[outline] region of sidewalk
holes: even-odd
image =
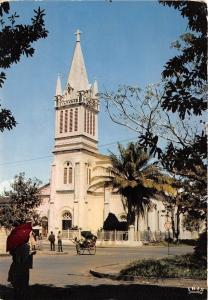
[[[109,241],[97,240],[96,243],[96,247],[101,248],[107,248],[128,247],[139,247],[143,246],[143,242],[139,241],[130,242],[128,241]],[[62,241],[62,245],[65,246],[72,246],[76,245],[71,241],[73,240],[63,239]],[[42,240],[42,245],[50,245],[50,242],[47,240]]]

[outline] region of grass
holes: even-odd
[[[195,258],[192,254],[187,254],[185,255],[175,256],[161,259],[157,259],[139,260],[132,263],[125,268],[120,271],[120,275],[127,275],[143,277],[170,278],[184,278],[197,279],[206,280],[206,267],[204,263]]]

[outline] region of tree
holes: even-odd
[[[197,147],[196,138],[199,137],[203,129],[203,124],[200,123],[201,119],[201,116],[195,116],[195,118],[188,118],[185,120],[181,120],[178,115],[168,111],[165,111],[162,107],[164,96],[164,84],[150,84],[143,90],[137,87],[127,86],[124,85],[119,87],[117,91],[106,91],[100,94],[101,99],[104,101],[107,111],[112,121],[118,124],[126,127],[138,133],[140,144],[146,149],[151,148],[151,154],[157,155],[160,159],[166,146],[175,145],[180,148],[192,149],[193,143],[195,141],[197,153],[204,151],[205,144],[198,141],[198,148]],[[201,145],[203,149],[199,147]]]
[[[202,111],[205,111],[207,107],[206,95],[207,77],[207,6],[205,2],[191,1],[159,1],[162,5],[166,5],[175,8],[180,12],[182,16],[187,18],[188,24],[189,32],[181,35],[179,40],[178,40],[171,45],[181,53],[175,56],[168,61],[162,74],[164,79],[166,79],[164,89],[165,93],[163,99],[163,109],[170,110],[174,113],[178,111],[181,118],[184,119],[186,115],[194,114],[195,115],[201,115]]]
[[[7,228],[11,228],[15,224],[24,222],[28,219],[32,219],[34,223],[38,223],[38,215],[35,209],[40,205],[41,199],[40,201],[39,189],[41,182],[37,178],[33,179],[26,179],[24,173],[19,173],[21,174],[14,176],[14,180],[11,184],[11,190],[5,191],[1,198],[5,200],[5,205],[1,208],[0,219],[0,226]]]
[[[10,14],[10,6],[9,2],[2,2],[0,5],[0,23],[1,27],[0,36],[0,69],[6,69],[10,68],[13,63],[18,63],[23,55],[31,58],[34,54],[35,50],[32,46],[32,43],[42,38],[46,38],[48,33],[49,32],[45,29],[44,16],[44,11],[39,8],[36,10],[34,10],[34,15],[31,19],[31,25],[21,24],[17,24],[16,22],[19,17],[16,12]],[[16,121],[10,110],[0,107],[0,130],[2,133],[5,129],[10,130],[17,125]],[[0,73],[0,87],[2,87],[7,75],[2,70]]]
[[[171,193],[175,190],[170,186],[171,178],[163,174],[155,163],[151,162],[151,158],[148,154],[144,152],[138,144],[131,143],[125,148],[120,144],[118,144],[119,155],[118,156],[111,152],[110,157],[111,165],[107,170],[108,175],[101,177],[103,178],[96,177],[92,178],[92,184],[91,188],[97,188],[103,185],[110,186],[123,196],[122,198],[124,206],[127,210],[127,222],[128,226],[134,224],[135,220],[135,216],[144,216],[146,211],[152,208],[153,204],[150,198],[155,196],[156,193],[162,193],[165,191]],[[97,179],[99,182],[95,183]]]
[[[185,1],[159,1],[164,5],[172,6],[180,11],[183,17],[187,17],[188,21],[188,29],[191,31],[182,35],[179,41],[173,42],[173,47],[177,48],[180,54],[169,60],[166,64],[163,73],[163,80],[161,84],[149,85],[143,93],[139,88],[128,86],[123,86],[119,88],[117,92],[108,92],[101,93],[101,98],[105,101],[107,110],[112,120],[117,123],[128,127],[137,132],[140,144],[143,149],[158,157],[163,167],[174,177],[182,178],[184,182],[191,182],[192,185],[185,184],[187,190],[186,197],[189,198],[188,205],[188,218],[204,218],[206,194],[206,167],[205,160],[207,153],[206,135],[204,124],[204,111],[206,107],[206,64],[207,60],[206,41],[206,4],[201,2]]]
[[[197,125],[200,131],[195,133],[190,144],[179,147],[170,142],[163,156],[163,163],[169,171],[173,171],[175,174],[182,175],[184,179],[185,193],[182,199],[186,204],[186,223],[196,223],[193,221],[206,221],[206,188],[207,184],[206,179],[206,168],[205,159],[207,155],[207,149],[205,128],[202,128],[200,122],[203,124],[205,119],[203,113],[207,107],[206,99],[207,81],[207,8],[206,3],[189,1],[160,1],[161,4],[170,6],[180,11],[181,15],[187,18],[189,32],[182,35],[179,40],[172,44],[181,54],[175,56],[166,63],[165,68],[162,74],[164,79],[164,93],[162,107],[164,110],[179,114],[180,119],[189,119],[193,120],[197,116],[203,117]]]

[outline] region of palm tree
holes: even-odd
[[[91,186],[111,185],[115,189],[123,196],[124,203],[127,209],[127,224],[129,225],[134,224],[136,215],[144,217],[145,211],[150,209],[153,205],[151,199],[156,193],[165,191],[172,192],[172,188],[170,184],[171,178],[163,174],[155,163],[151,162],[151,158],[149,154],[143,151],[138,144],[130,143],[126,148],[118,143],[119,156],[111,152],[110,156],[111,164],[112,164],[108,169],[108,175],[101,177],[97,183]],[[91,180],[96,181],[100,177],[96,177]]]

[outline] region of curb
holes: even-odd
[[[183,288],[181,289],[188,288],[185,286],[180,286],[173,284],[175,285],[170,284],[170,282],[175,279],[177,281],[178,278],[165,278],[148,277],[148,278],[130,275],[124,275],[109,273],[102,273],[92,270],[90,270],[89,273],[95,277],[100,278],[106,278],[108,279],[120,281],[120,280],[125,281],[139,281],[138,284],[145,285],[155,285],[163,287],[174,287],[179,289]],[[206,280],[202,280],[202,281],[206,287]],[[207,288],[204,288],[205,292],[207,292]],[[164,280],[167,283],[169,282],[168,284],[164,284]],[[160,281],[162,281],[163,284],[162,285]],[[186,278],[188,279],[186,280],[192,280],[190,279]]]
[[[162,278],[150,277],[146,278],[137,276],[129,275],[125,275],[106,273],[102,273],[91,270],[88,272],[94,276],[100,278],[108,278],[113,280],[117,280],[130,281],[141,280],[142,283],[147,282],[145,283],[150,283],[151,280],[154,283],[158,282],[159,279],[163,279]]]
[[[0,253],[0,257],[9,257],[11,255],[7,253],[2,253],[1,255]]]
[[[38,256],[39,254],[42,255],[40,254],[54,255],[64,255],[69,254],[69,252],[65,252],[51,251],[49,251],[45,250],[47,251],[41,250],[37,252]]]
[[[125,275],[112,274],[102,273],[91,270],[88,272],[95,277],[100,278],[106,278],[114,280],[120,280],[129,281],[133,281],[135,280],[134,276],[129,275],[123,276]]]

